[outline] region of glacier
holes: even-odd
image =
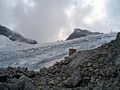
[[[60,62],[58,61],[64,60],[64,57],[68,56],[69,50],[69,48],[74,48],[78,50],[76,51],[88,50],[96,48],[100,46],[105,43],[107,43],[116,38],[117,33],[109,33],[107,34],[91,35],[75,39],[66,41],[60,41],[48,43],[41,44],[31,45],[25,43],[13,41],[10,41],[7,37],[0,35],[0,65],[1,69],[3,67],[13,66],[11,67],[28,67],[28,69],[33,70],[38,70],[43,67],[48,67],[52,66],[55,62]]]

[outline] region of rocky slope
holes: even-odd
[[[26,38],[19,34],[20,33],[15,32],[4,26],[1,26],[0,24],[0,35],[3,35],[7,37],[11,40],[14,41],[25,42],[29,44],[37,44],[37,41],[29,39]]]
[[[70,34],[70,36],[65,40],[69,40],[77,38],[84,37],[88,35],[94,35],[101,34],[103,33],[95,32],[91,32],[87,30],[77,29],[78,28],[74,29],[74,32]]]
[[[32,90],[120,90],[120,33],[118,33],[117,38],[109,43],[104,44],[101,46],[97,48],[92,50],[88,50],[80,51],[60,62],[58,62],[52,66],[48,68],[41,68],[39,72],[29,71],[27,69],[21,68],[12,68],[10,67],[6,69],[0,69],[0,86],[1,90],[29,90],[27,89]]]
[[[37,80],[41,89],[42,90],[46,89],[47,90],[86,90],[119,90],[120,88],[120,33],[118,33],[117,38],[109,43],[107,44],[105,44],[98,48],[91,50],[85,51],[81,51],[68,58],[65,60],[55,64],[55,65],[47,69],[40,70],[40,76]]]

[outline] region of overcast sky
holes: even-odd
[[[107,33],[111,31],[120,31],[119,29],[120,27],[120,9],[119,4],[120,6],[120,0],[0,0],[0,24],[4,25],[18,32],[23,34],[25,36],[39,41],[40,42],[48,42],[60,40],[64,40],[74,29],[74,28],[78,28],[87,29],[93,31],[95,31]]]

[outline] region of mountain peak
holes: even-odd
[[[76,28],[75,27],[74,32],[78,32],[82,31],[82,29]]]
[[[80,28],[75,28],[73,33],[69,34],[71,35],[65,40],[71,40],[72,39],[79,38],[89,35],[94,35],[101,34],[103,33],[96,32],[92,32],[88,30],[78,29]]]
[[[37,44],[37,41],[25,38],[25,37],[18,33],[13,31],[8,28],[4,26],[0,25],[0,35],[6,36],[7,37],[11,40],[14,41],[25,42],[29,44]]]

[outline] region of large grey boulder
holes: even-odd
[[[30,71],[29,71],[25,68],[19,68],[21,67],[17,68],[7,67],[9,68],[4,69],[0,69],[0,90],[38,90],[38,86],[37,88],[33,79],[35,77],[34,74],[36,72]]]

